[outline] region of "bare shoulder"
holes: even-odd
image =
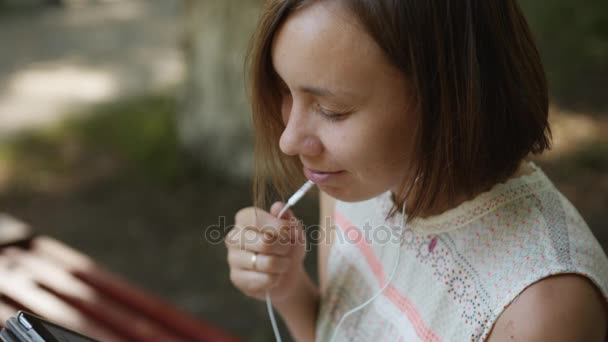
[[[495,342],[510,341],[603,341],[606,336],[608,316],[608,308],[600,291],[588,278],[575,274],[563,274],[546,278],[535,283],[524,290],[503,312],[495,324],[487,341]]]
[[[318,275],[321,292],[323,293],[327,284],[327,265],[329,252],[333,243],[333,213],[335,206],[335,199],[319,189],[319,206],[320,210],[319,215],[319,227],[320,231],[318,244]]]

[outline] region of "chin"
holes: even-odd
[[[330,196],[338,200],[345,202],[358,202],[368,200],[373,198],[379,195],[385,191],[378,192],[355,190],[352,186],[348,187],[339,187],[324,185],[320,185],[319,188]]]

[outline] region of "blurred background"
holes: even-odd
[[[36,233],[50,235],[87,254],[112,271],[166,299],[193,315],[251,341],[267,341],[273,337],[264,304],[241,295],[230,283],[225,248],[221,240],[204,239],[207,226],[230,226],[237,210],[251,204],[252,142],[249,114],[243,87],[243,57],[262,0],[0,0],[0,210],[29,223]],[[551,121],[554,134],[554,149],[535,160],[580,211],[605,249],[608,245],[608,23],[608,3],[604,0],[555,0],[548,2],[521,0],[522,4],[536,37],[551,85]],[[318,207],[312,195],[293,210],[309,225],[316,224]],[[314,249],[306,258],[307,268],[316,276]]]

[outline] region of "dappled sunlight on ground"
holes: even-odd
[[[14,133],[24,129],[61,121],[66,113],[76,113],[78,108],[120,97],[138,95],[170,89],[180,85],[184,76],[184,63],[179,46],[181,28],[178,20],[179,8],[176,0],[158,1],[80,1],[66,1],[65,7],[53,7],[35,6],[36,10],[11,15],[0,12],[0,41],[11,41],[11,46],[0,55],[0,139],[6,138],[8,133]]]
[[[104,101],[116,96],[118,90],[117,79],[110,73],[97,70],[78,67],[67,64],[57,63],[57,65],[37,68],[32,68],[19,72],[6,82],[6,88],[0,99],[0,134],[10,133],[24,129],[56,122],[60,113],[68,112],[73,105],[79,104]]]

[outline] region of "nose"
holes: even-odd
[[[279,145],[281,151],[287,155],[293,156],[298,155],[308,156],[310,157],[319,155],[322,151],[323,147],[319,138],[316,134],[313,119],[310,114],[303,108],[297,106],[294,102],[292,107],[283,109],[283,120],[285,124],[285,128],[280,138]]]

